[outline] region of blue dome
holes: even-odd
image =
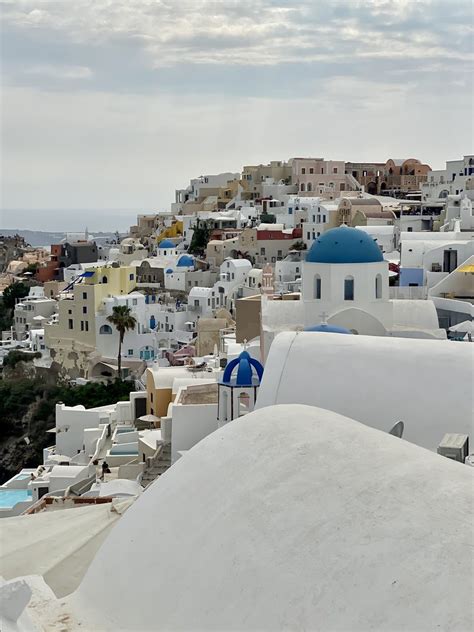
[[[169,268],[166,270],[166,274],[170,274],[173,273],[173,269]]]
[[[169,239],[165,239],[161,241],[158,247],[164,249],[173,249],[175,248],[175,244],[170,240]]]
[[[304,330],[306,332],[325,332],[329,333],[352,334],[352,332],[346,328],[328,324],[326,323],[319,323],[321,324],[309,327]]]
[[[343,225],[337,228],[331,229],[316,239],[310,249],[306,256],[306,261],[313,263],[330,263],[334,264],[345,263],[370,263],[383,261],[383,256],[380,249],[373,239],[368,234],[361,230]]]
[[[187,267],[194,266],[194,261],[193,257],[190,256],[185,254],[180,257],[177,264],[177,267]]]
[[[247,351],[243,351],[238,357],[233,360],[226,366],[221,383],[225,385],[243,387],[259,385],[263,374],[263,367],[260,362],[251,357]],[[232,377],[235,369],[237,369],[237,374],[234,380]],[[255,370],[256,376],[252,375]]]

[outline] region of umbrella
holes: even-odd
[[[141,421],[149,422],[153,423],[157,421],[160,421],[160,418],[152,414],[146,414],[148,415],[144,415],[138,418]]]
[[[54,455],[49,455],[46,460],[47,463],[53,462],[58,463],[68,462],[68,464],[71,460],[71,457],[64,455],[56,454],[52,454]]]
[[[473,321],[472,321],[467,320],[450,327],[449,330],[453,332],[470,333],[474,333],[474,325]]]

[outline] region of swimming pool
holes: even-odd
[[[32,493],[30,490],[20,489],[0,489],[0,508],[11,508],[15,506],[18,502],[27,501],[32,499]]]
[[[30,479],[30,477],[31,477],[29,472],[25,473],[20,473],[16,476],[13,478],[16,480],[21,480]],[[32,471],[34,471],[33,469]]]
[[[117,427],[116,432],[116,434],[121,434],[125,433],[132,432],[136,429],[132,427]]]

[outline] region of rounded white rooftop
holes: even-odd
[[[300,405],[271,407],[250,413],[208,436],[180,459],[137,500],[111,532],[69,603],[72,614],[81,621],[81,629],[114,630],[332,630],[423,631],[472,629],[472,496],[473,470],[404,441],[325,410]]]

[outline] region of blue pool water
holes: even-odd
[[[128,427],[120,428],[119,426],[116,431],[117,434],[121,434],[131,432],[135,431],[134,430],[134,428]]]
[[[119,446],[115,446],[111,448],[110,453],[112,455],[134,456],[138,456],[138,449],[136,450],[130,450],[130,448],[122,448]]]
[[[14,477],[17,480],[22,480],[29,479],[30,477],[30,473],[21,473]]]
[[[10,508],[14,507],[17,503],[22,501],[31,500],[32,494],[31,490],[18,489],[0,489],[0,508]]]

